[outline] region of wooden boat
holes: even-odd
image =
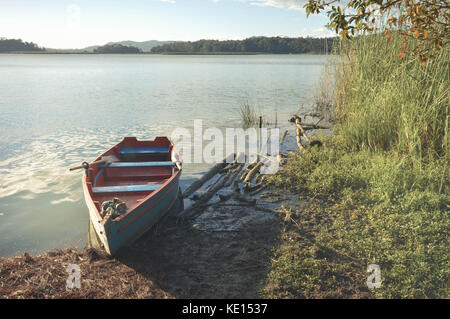
[[[122,248],[132,243],[148,230],[176,204],[182,203],[179,182],[181,171],[181,161],[178,154],[167,137],[157,137],[152,141],[139,141],[134,137],[126,137],[119,143],[101,155],[91,164],[84,163],[85,172],[82,179],[85,200],[89,211],[91,223],[104,250],[109,255],[113,255]],[[126,207],[120,215],[115,214],[106,216],[102,204],[117,197]],[[114,161],[104,161],[103,158],[114,158]]]

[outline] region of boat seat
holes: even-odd
[[[117,168],[136,167],[159,167],[166,166],[171,167],[175,164],[174,163],[170,161],[161,161],[157,162],[119,162],[115,163],[101,164],[100,167],[105,168]]]
[[[146,184],[144,185],[131,185],[117,186],[113,186],[93,187],[92,189],[93,193],[111,193],[132,192],[141,192],[154,191],[158,189],[163,184]]]
[[[150,147],[127,147],[119,149],[119,154],[122,155],[136,156],[137,155],[167,155],[169,152],[169,146],[154,146]]]

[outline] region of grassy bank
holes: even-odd
[[[297,192],[299,198],[308,198],[306,206],[301,208],[285,208],[285,230],[280,247],[275,250],[271,271],[262,293],[268,297],[367,297],[390,298],[449,298],[450,271],[448,265],[450,220],[449,212],[450,198],[449,191],[448,142],[449,68],[450,56],[448,48],[424,67],[413,57],[398,58],[401,39],[394,37],[390,44],[381,36],[371,36],[341,45],[341,58],[333,63],[335,89],[332,102],[336,123],[333,135],[321,138],[325,145],[320,149],[311,149],[303,154],[291,155],[287,165],[270,180],[279,189]],[[377,264],[381,267],[382,287],[369,291],[366,286],[367,273],[366,269],[369,264]]]

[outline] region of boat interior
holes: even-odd
[[[132,210],[141,203],[143,199],[161,187],[175,172],[174,164],[171,159],[171,155],[173,147],[167,138],[157,138],[153,141],[138,141],[134,138],[125,138],[123,142],[108,151],[103,156],[113,155],[117,160],[112,162],[97,164],[90,169],[87,182],[91,183],[93,200],[99,212],[101,211],[101,204],[114,198],[118,198],[127,205],[127,213]]]

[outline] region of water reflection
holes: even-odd
[[[0,55],[0,256],[14,255],[26,250],[37,253],[47,249],[69,245],[84,245],[88,218],[81,187],[81,172],[69,172],[68,168],[93,159],[126,136],[135,136],[140,139],[152,139],[156,136],[170,135],[175,126],[193,129],[193,119],[203,119],[203,127],[239,127],[239,106],[245,98],[257,107],[258,112],[273,118],[276,107],[278,120],[283,124],[291,113],[297,111],[299,105],[311,95],[315,80],[319,78],[324,58],[319,56],[274,56],[206,57],[86,56]],[[184,166],[181,183],[182,189],[210,167],[210,164],[192,164]]]

